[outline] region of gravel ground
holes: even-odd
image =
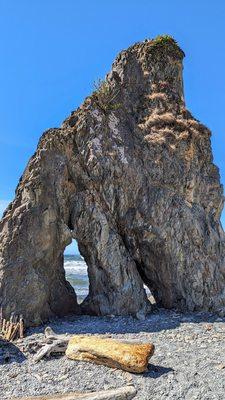
[[[155,353],[150,361],[149,370],[140,376],[126,372],[88,363],[69,360],[64,356],[44,359],[35,365],[32,359],[32,355],[23,354],[16,345],[0,343],[0,400],[10,399],[14,396],[20,396],[57,393],[64,393],[70,391],[93,391],[114,388],[129,384],[133,384],[139,390],[135,400],[171,399],[204,400],[225,400],[225,319],[208,313],[181,314],[175,311],[157,310],[142,321],[137,320],[131,317],[95,317],[85,316],[54,320],[49,325],[58,333],[81,333],[106,334],[116,338],[152,342],[156,345]],[[26,345],[31,340],[43,337],[44,326],[28,330],[25,340],[19,346]]]

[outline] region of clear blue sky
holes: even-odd
[[[28,160],[35,150],[38,139],[43,131],[50,127],[59,126],[62,121],[93,90],[93,83],[96,79],[105,75],[118,52],[135,42],[166,33],[174,36],[186,54],[184,65],[185,94],[187,106],[195,116],[207,125],[213,131],[212,142],[215,163],[219,166],[222,182],[225,183],[225,148],[224,144],[225,124],[225,0],[190,0],[186,1],[174,0],[75,0],[0,0],[0,117],[1,124],[0,133],[0,212],[14,195],[14,190]],[[223,224],[225,227],[225,217],[223,213]]]

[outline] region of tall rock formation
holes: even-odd
[[[51,316],[82,312],[93,313],[98,315],[146,313],[150,308],[142,282],[150,288],[158,304],[168,308],[176,306],[184,310],[196,310],[225,311],[225,236],[220,223],[220,216],[223,205],[223,196],[218,169],[213,163],[210,141],[210,131],[190,114],[185,107],[183,94],[182,65],[183,53],[171,37],[161,37],[136,44],[119,54],[104,82],[100,82],[96,91],[57,129],[50,129],[42,135],[35,154],[30,160],[16,190],[15,200],[8,207],[0,223],[0,300],[6,317],[12,312],[23,313],[28,325],[41,323]],[[89,295],[80,307],[77,303],[74,291],[66,280],[63,265],[63,251],[74,237],[78,242],[80,251],[87,263],[90,283]]]

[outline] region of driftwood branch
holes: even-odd
[[[55,340],[54,342],[44,345],[37,353],[34,357],[34,361],[37,362],[39,361],[45,356],[49,357],[51,353],[65,353],[66,349],[69,343],[61,340]]]
[[[44,332],[44,339],[41,341],[35,342],[31,342],[29,346],[36,353],[33,359],[36,362],[40,361],[44,356],[49,357],[51,354],[56,353],[65,353],[67,347],[69,342],[74,336],[74,333],[73,335],[65,334],[56,334],[51,327],[46,327],[45,331]]]
[[[39,342],[39,346],[41,347],[37,352],[34,357],[34,361],[37,362],[39,361],[45,356],[49,357],[52,353],[65,353],[69,341],[72,337],[74,335],[58,335],[49,327],[48,326],[45,330],[44,334],[45,338],[42,342]]]
[[[56,334],[51,327],[46,327],[44,333],[44,335],[46,339],[55,340],[63,340],[68,341],[75,335],[63,334],[65,335],[61,334]]]
[[[57,394],[53,395],[47,395],[28,397],[23,397],[11,399],[14,400],[128,400],[133,399],[136,394],[136,389],[132,386],[126,386],[116,389],[87,393],[84,394],[80,393]]]

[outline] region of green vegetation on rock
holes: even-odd
[[[160,35],[155,38],[156,39],[150,40],[151,49],[159,50],[163,50],[168,49],[172,52],[170,53],[182,59],[185,55],[185,54],[181,48],[179,46],[176,41],[172,36],[166,34],[164,35]]]
[[[115,91],[109,84],[106,80],[98,79],[98,80],[94,82],[94,86],[95,90],[93,94],[94,99],[96,103],[104,112],[111,111],[118,109],[120,107],[120,103],[115,103],[115,100],[118,94],[119,94],[119,90]]]

